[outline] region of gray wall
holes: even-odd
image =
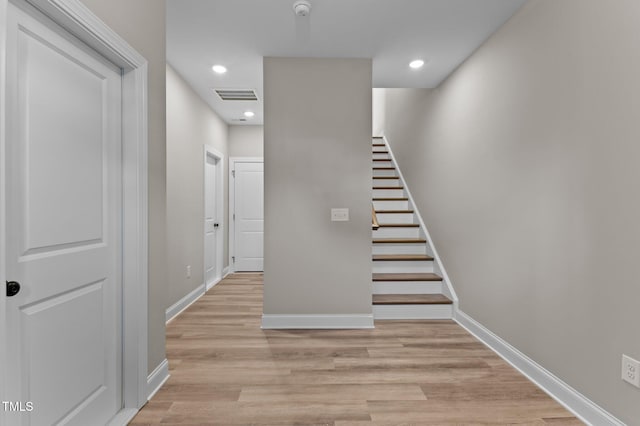
[[[264,128],[260,125],[234,125],[229,127],[229,157],[263,157],[264,153]]]
[[[385,104],[386,89],[382,88],[374,88],[372,94],[372,136],[382,136],[384,132],[385,120]]]
[[[622,352],[640,360],[638,246],[640,239],[640,199],[637,192],[640,179],[640,54],[639,2],[635,0],[538,0],[530,2],[436,90],[387,90],[385,131],[460,299],[461,309],[583,394],[630,425],[640,425],[640,390],[620,381]]]
[[[227,186],[227,164],[228,126],[193,90],[171,66],[167,65],[166,71],[167,81],[167,206],[168,278],[169,282],[166,307],[171,306],[204,282],[204,237],[203,233],[204,217],[204,176],[204,144],[209,145],[226,157],[222,162],[224,181],[224,200],[228,199]],[[223,258],[224,266],[228,265],[228,227],[226,201],[225,202],[225,215],[223,244],[224,250]],[[186,277],[186,265],[191,265],[191,278]]]
[[[371,127],[371,60],[362,59],[264,58],[265,122],[264,126],[265,152],[265,236],[264,314],[371,314],[371,308]],[[350,222],[330,222],[331,207],[346,207],[350,209]]]
[[[149,291],[148,368],[151,373],[165,358],[165,295],[167,287],[166,272],[166,158],[165,111],[165,2],[154,0],[137,0],[133,2],[129,0],[80,0],[149,61],[148,101],[149,148],[148,153],[149,177]]]

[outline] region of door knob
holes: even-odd
[[[217,223],[215,223],[213,224],[214,228],[218,228],[219,226],[219,224]]]
[[[12,297],[19,293],[21,287],[19,283],[15,281],[7,281],[6,284],[6,293],[7,297]]]

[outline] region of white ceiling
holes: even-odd
[[[311,0],[312,10],[309,17],[297,17],[293,12],[293,0],[167,0],[167,60],[218,114],[230,124],[262,124],[262,56],[300,57],[364,57],[373,59],[373,87],[435,87],[523,5],[526,0]],[[256,89],[259,101],[221,101],[214,92],[213,88]],[[421,57],[427,64],[420,70],[409,69],[408,62]],[[225,75],[216,75],[210,68],[215,64],[225,65],[229,70]],[[257,115],[243,123],[238,121],[246,110],[252,110]]]

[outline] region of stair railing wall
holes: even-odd
[[[421,233],[424,233],[424,237],[427,241],[427,250],[434,259],[434,272],[443,277],[444,286],[443,287],[443,293],[453,301],[454,307],[454,316],[458,309],[458,298],[451,282],[434,245],[431,237],[413,198],[408,185],[402,174],[400,164],[397,162],[386,136],[381,136],[391,158],[396,165],[396,170],[400,179],[401,183],[404,187],[411,206],[413,206],[414,212],[420,226]]]

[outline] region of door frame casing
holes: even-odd
[[[34,6],[46,16],[122,69],[122,183],[123,219],[122,264],[122,312],[123,320],[122,387],[123,407],[113,420],[114,424],[126,423],[147,400],[148,304],[147,294],[148,286],[148,164],[147,159],[148,143],[147,90],[148,61],[78,0],[14,0],[18,4],[25,2]],[[6,132],[7,108],[6,99],[7,15],[9,0],[0,0],[0,216],[0,235],[6,235]],[[0,400],[6,400],[7,390],[7,334],[4,326],[0,326]],[[6,282],[6,242],[3,237],[0,241],[0,283]],[[0,294],[0,317],[6,314],[6,295]],[[0,410],[0,425],[5,423],[5,410]],[[1,323],[6,324],[4,316]]]
[[[235,265],[233,261],[233,257],[235,253],[235,221],[234,217],[235,201],[235,177],[234,175],[236,163],[264,163],[264,157],[230,157],[229,160],[229,216],[229,256],[228,260],[229,264],[229,272],[231,273],[235,272]]]
[[[203,147],[203,236],[203,275],[205,283],[205,291],[207,291],[220,281],[223,276],[223,259],[225,223],[224,210],[224,200],[223,196],[224,190],[224,155],[206,143]],[[206,175],[207,158],[210,156],[217,159],[216,170],[215,192],[216,212],[217,219],[220,225],[216,234],[216,264],[217,276],[213,284],[209,286],[206,280],[206,206],[206,190],[207,186]]]

